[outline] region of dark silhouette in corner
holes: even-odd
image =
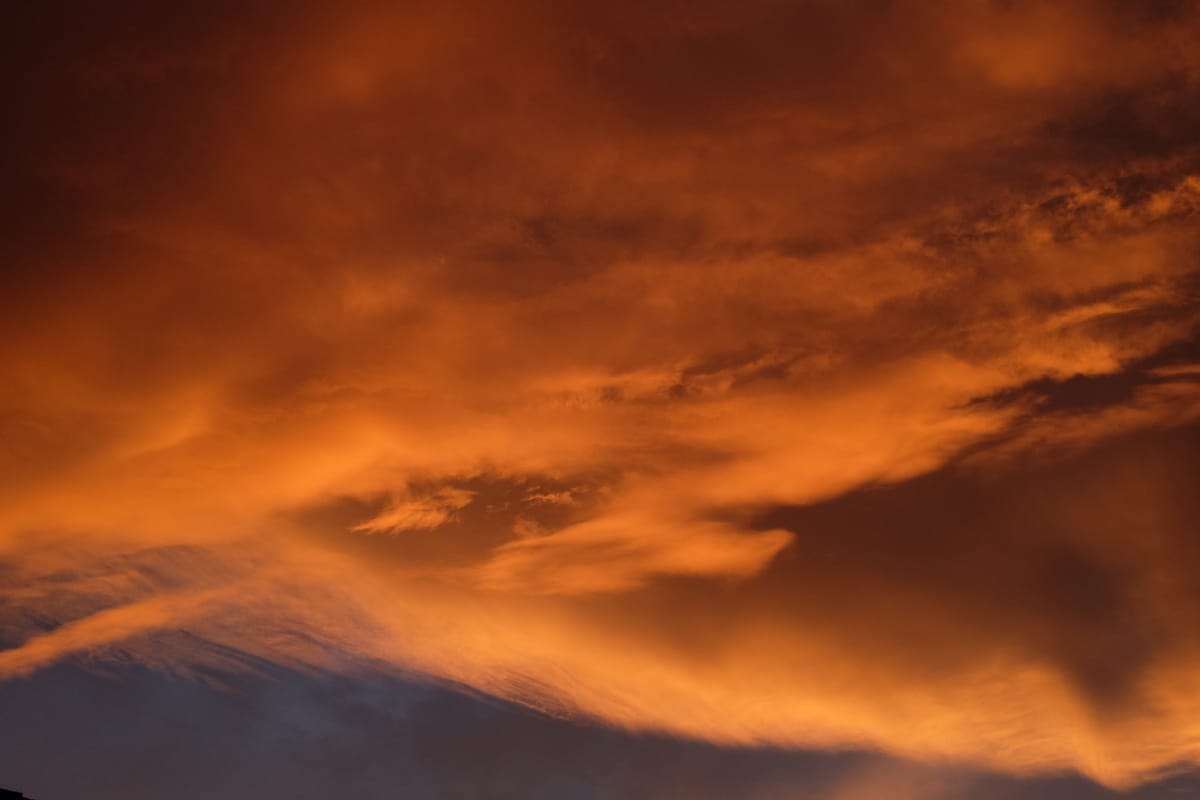
[[[35,800],[29,797],[17,791],[0,788],[0,800]]]

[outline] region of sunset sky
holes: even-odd
[[[43,800],[430,798],[760,800],[1158,800],[1200,795],[1200,9],[1188,0],[888,0],[292,2],[46,2],[14,5],[4,25],[3,232],[0,236],[0,784]]]

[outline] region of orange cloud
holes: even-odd
[[[625,4],[306,7],[260,15],[184,12],[184,27],[150,14],[145,31],[112,31],[23,57],[44,96],[10,145],[29,202],[6,219],[36,218],[6,241],[0,367],[0,679],[16,678],[66,658],[125,658],[199,677],[265,660],[301,668],[412,671],[563,715],[730,744],[881,749],[913,758],[966,760],[1021,774],[1074,768],[1117,786],[1196,759],[1192,573],[1200,559],[1190,541],[1197,401],[1199,117],[1194,7],[1157,14],[1102,5],[969,4],[952,9],[759,2],[668,10]],[[870,777],[838,797],[877,792]]]

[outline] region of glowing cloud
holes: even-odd
[[[411,672],[599,723],[733,744],[877,748],[919,759],[958,759],[1024,774],[1073,768],[1117,786],[1199,758],[1194,527],[1200,310],[1200,10],[1186,3],[1161,12],[1097,2],[863,6],[763,2],[657,7],[652,4],[302,4],[262,15],[186,6],[176,23],[152,11],[143,30],[106,30],[22,57],[44,96],[4,150],[18,159],[22,209],[8,207],[0,293],[0,680],[15,679],[66,658],[122,658],[206,679],[264,661],[296,667]],[[836,797],[876,796],[870,774]]]

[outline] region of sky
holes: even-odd
[[[0,251],[0,784],[43,800],[235,797],[636,798],[882,800],[1174,798],[1200,792],[1200,6],[1186,0],[624,2],[61,2],[13,9],[3,34]]]

